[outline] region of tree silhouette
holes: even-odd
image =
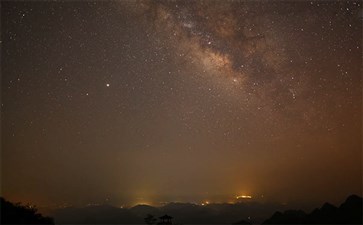
[[[155,224],[157,220],[153,215],[149,214],[148,214],[146,218],[144,218],[145,223],[150,225]]]
[[[267,219],[263,224],[362,224],[362,210],[363,202],[362,198],[356,195],[352,195],[347,198],[345,202],[338,207],[335,206],[329,203],[325,203],[322,207],[314,210],[308,214],[300,210],[288,210],[284,212],[277,212],[273,214],[271,218]]]
[[[29,206],[24,206],[19,203],[14,204],[5,200],[4,198],[0,197],[1,201],[1,206],[0,204],[1,210],[1,224],[54,224],[53,219],[49,217],[44,217],[39,213],[37,213],[37,209],[35,207],[28,205]]]

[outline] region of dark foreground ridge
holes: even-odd
[[[277,212],[270,218],[266,220],[263,224],[362,224],[362,198],[356,195],[352,195],[347,198],[345,202],[338,207],[335,206],[329,203],[325,203],[321,208],[314,209],[311,213],[307,214],[303,211],[299,210],[289,210],[282,212]]]
[[[37,209],[35,207],[27,206],[20,205],[19,203],[14,204],[10,202],[7,201],[1,197],[1,206],[0,204],[1,210],[1,224],[54,224],[53,219],[49,217],[45,217],[43,216],[39,213],[37,213]]]

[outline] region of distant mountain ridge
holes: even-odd
[[[284,213],[278,212],[274,213],[271,218],[267,219],[263,224],[362,224],[362,198],[356,195],[351,195],[338,207],[335,206],[329,203],[325,203],[321,208],[314,209],[311,213],[307,214],[301,210],[289,210],[282,212]]]
[[[137,205],[133,207],[128,210],[132,212],[132,213],[140,217],[144,217],[149,214],[152,215],[161,215],[162,213],[160,209],[158,208],[147,205]]]
[[[232,204],[210,204],[202,206],[190,203],[170,203],[161,207],[155,207],[147,205],[138,205],[131,208],[120,208],[108,205],[89,206],[82,208],[66,208],[57,210],[54,216],[56,224],[144,224],[144,218],[151,215],[157,218],[165,214],[169,215],[173,217],[173,224],[272,224],[362,224],[362,198],[356,195],[351,195],[338,207],[331,204],[327,203],[309,213],[299,210],[287,210],[286,206],[278,204],[269,204],[265,203],[251,202]]]
[[[227,204],[210,204],[203,206],[190,203],[170,203],[161,207],[155,207],[147,205],[137,205],[131,208],[120,208],[108,205],[90,206],[82,208],[67,208],[59,209],[53,214],[56,224],[135,224],[143,224],[145,219],[148,215],[152,215],[157,218],[166,214],[172,216],[174,224],[231,224],[242,219],[248,220],[248,217],[252,218],[254,222],[261,222],[275,211],[285,209],[285,206],[278,204],[272,204],[252,202],[247,203]]]
[[[108,205],[100,205],[96,206],[90,206],[82,208],[72,208],[72,207],[60,209],[55,212],[54,216],[56,224],[142,224],[143,220],[136,215],[135,215],[128,209],[123,209]]]

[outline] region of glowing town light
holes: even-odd
[[[205,201],[203,202],[199,205],[205,206],[211,203],[209,202],[211,201]]]
[[[241,196],[236,196],[236,199],[250,199],[253,197],[249,195],[239,195]]]

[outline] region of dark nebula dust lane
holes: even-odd
[[[168,201],[191,202],[209,201],[226,202],[238,195],[248,195],[258,200],[278,202],[315,204],[327,201],[334,203],[342,202],[348,195],[361,193],[362,183],[361,161],[362,81],[362,5],[359,1],[168,1],[139,1],[50,2],[18,1],[1,1],[1,122],[2,195],[12,201],[30,202],[40,205],[64,204],[77,205],[106,201],[116,205],[144,203],[155,204]]]

